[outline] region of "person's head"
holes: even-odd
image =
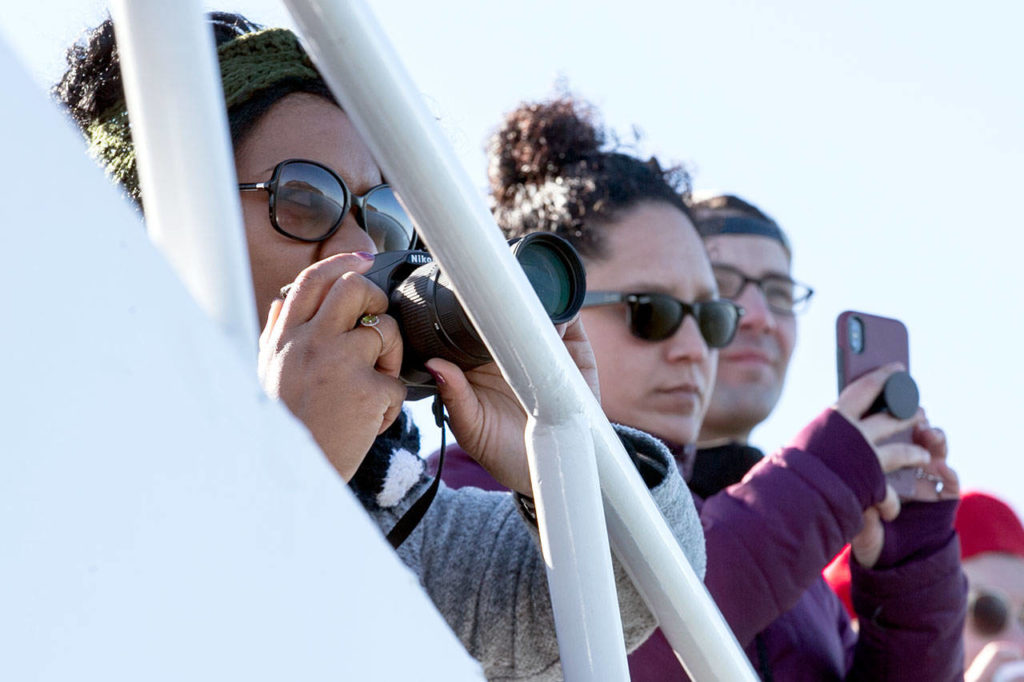
[[[689,200],[695,225],[706,245],[721,295],[736,301],[745,310],[736,339],[720,352],[717,378],[709,409],[701,430],[700,441],[709,443],[726,439],[745,442],[753,428],[768,416],[779,400],[797,335],[795,314],[810,296],[810,290],[791,279],[791,249],[785,234],[775,221],[753,205],[733,195],[713,194],[705,196],[695,195]]]
[[[963,494],[954,524],[960,537],[963,569],[969,584],[968,615],[964,631],[965,660],[968,665],[985,645],[993,641],[1008,642],[1024,649],[1024,526],[1011,508],[996,497],[985,493],[973,491]]]
[[[567,97],[541,103],[524,104],[506,116],[489,147],[492,200],[496,220],[509,238],[544,230],[564,237],[576,247],[587,267],[588,301],[581,315],[598,362],[602,404],[611,420],[639,428],[679,445],[695,441],[714,381],[716,355],[702,335],[694,315],[686,315],[679,325],[680,302],[702,305],[717,299],[716,285],[707,257],[681,196],[688,188],[688,177],[680,170],[663,170],[654,159],[646,160],[605,148],[602,130],[588,106]],[[734,306],[711,304],[700,312],[707,333],[721,342],[722,328],[731,326]]]
[[[251,186],[241,196],[258,313],[263,321],[279,289],[306,267],[334,253],[378,250],[373,235],[383,229],[371,212],[352,207],[356,197],[383,183],[380,168],[291,31],[283,29],[266,29],[236,14],[212,13],[209,19],[216,43],[239,183],[254,185],[275,180],[271,188]],[[108,19],[67,51],[68,69],[53,91],[88,138],[92,151],[136,203],[142,204],[112,22]],[[376,191],[371,201],[403,214],[388,189]],[[279,164],[293,159],[311,163]]]

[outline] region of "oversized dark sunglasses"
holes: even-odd
[[[269,181],[256,183],[239,183],[239,191],[267,191],[271,224],[279,233],[296,240],[306,242],[319,242],[330,238],[339,228],[350,209],[355,206],[357,223],[371,237],[380,252],[409,249],[414,244],[416,235],[410,218],[398,201],[390,186],[386,184],[375,186],[362,195],[355,195],[334,171],[324,165],[307,160],[289,159],[276,165]]]
[[[1007,597],[993,590],[979,588],[970,590],[968,602],[968,617],[970,626],[977,634],[988,637],[993,637],[999,635],[1008,629],[1015,618],[1020,627],[1024,628],[1024,608],[1019,609],[1014,615],[1012,605]]]
[[[740,270],[732,266],[721,264],[713,264],[712,268],[718,285],[720,295],[724,298],[736,300],[748,284],[753,284],[761,291],[770,310],[775,313],[783,315],[792,315],[802,312],[806,307],[813,294],[813,289],[786,276],[780,275],[769,275],[759,278],[750,277]]]
[[[735,336],[743,309],[729,300],[716,300],[688,303],[662,293],[628,293],[608,291],[588,291],[585,296],[583,308],[625,303],[627,307],[629,329],[635,337],[650,341],[660,341],[672,337],[688,315],[692,315],[696,321],[702,337],[710,348],[720,348],[726,346]]]

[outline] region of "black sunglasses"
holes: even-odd
[[[970,625],[977,634],[984,636],[991,637],[999,635],[1009,628],[1013,617],[1011,604],[1008,598],[992,590],[978,588],[970,591],[968,602],[968,615]],[[1024,629],[1024,607],[1015,615],[1019,625]]]
[[[623,303],[627,304],[628,322],[631,332],[635,337],[650,341],[660,341],[670,338],[681,326],[687,315],[693,315],[704,340],[710,348],[720,348],[728,345],[736,334],[743,309],[729,300],[712,300],[693,303],[688,303],[663,293],[629,293],[606,291],[588,291],[584,298],[583,308]]]
[[[767,275],[761,278],[750,277],[740,270],[732,266],[723,264],[713,264],[712,268],[718,285],[720,296],[729,299],[737,299],[749,283],[761,290],[770,311],[783,315],[794,315],[804,311],[813,293],[813,289],[786,276],[780,275]]]
[[[415,244],[416,236],[412,221],[400,204],[390,186],[386,184],[375,186],[362,195],[355,195],[334,171],[324,165],[307,160],[289,159],[276,165],[269,181],[257,183],[242,183],[238,185],[240,191],[268,191],[271,223],[275,230],[288,237],[303,242],[321,242],[331,237],[339,228],[350,209],[355,205],[357,223],[371,237],[380,252],[409,249]]]

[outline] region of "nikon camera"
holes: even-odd
[[[441,357],[466,370],[491,362],[491,356],[456,297],[447,278],[427,251],[410,250],[384,252],[376,255],[374,267],[365,275],[389,296],[388,314],[397,320],[404,344],[401,378],[408,386],[408,400],[416,400],[436,393],[436,386],[423,364],[432,357]],[[553,234],[537,232],[508,242],[553,324],[571,321],[581,308],[586,288],[585,270],[579,255],[569,242]]]

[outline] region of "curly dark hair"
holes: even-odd
[[[663,169],[655,158],[644,160],[615,149],[606,150],[606,131],[597,121],[593,107],[570,96],[563,96],[549,101],[525,103],[508,115],[488,145],[490,188],[495,219],[509,238],[537,231],[552,232],[569,240],[584,257],[605,258],[603,228],[642,201],[665,202],[690,216],[689,209],[683,198],[690,192],[690,177],[682,167]]]
[[[59,81],[52,88],[52,94],[67,110],[81,130],[85,131],[114,106],[124,101],[124,96],[119,57],[112,21],[109,17],[98,26],[85,32],[66,52],[67,69]],[[278,101],[289,94],[300,92],[316,95],[338,104],[322,79],[296,79],[285,81],[228,110],[228,116],[232,141],[236,149],[256,122]],[[211,12],[208,17],[216,45],[220,46],[240,36],[265,28],[239,14],[223,12]]]

